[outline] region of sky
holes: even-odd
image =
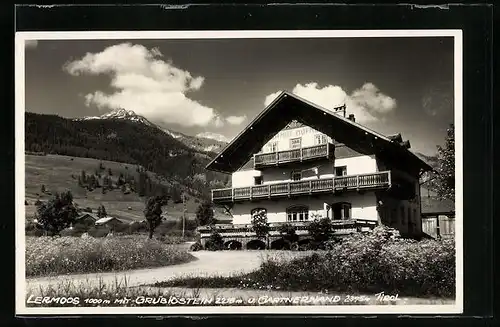
[[[220,135],[228,140],[235,136],[284,89],[329,109],[346,104],[348,114],[354,114],[357,122],[385,135],[401,133],[403,138],[410,140],[413,151],[434,156],[437,144],[443,144],[447,126],[454,121],[453,97],[454,91],[454,50],[452,37],[413,37],[406,38],[227,39],[127,40],[41,40],[27,42],[25,51],[25,111],[57,115],[69,118],[100,115],[121,108],[134,111],[163,127],[190,135],[205,133]]]

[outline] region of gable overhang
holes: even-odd
[[[433,169],[398,142],[393,141],[387,137],[326,109],[286,91],[284,91],[258,115],[229,143],[221,151],[206,167],[207,169],[224,173],[231,173],[236,171],[252,158],[253,154],[259,152],[264,145],[275,135],[284,128],[290,121],[295,120],[329,136],[337,142],[342,143],[356,151],[365,154],[378,155],[384,160],[391,160],[391,158],[415,168],[426,171]]]

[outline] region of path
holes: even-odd
[[[76,286],[81,283],[86,286],[94,285],[98,285],[99,280],[107,284],[112,282],[113,286],[116,282],[123,283],[127,279],[127,286],[135,286],[149,284],[159,281],[164,281],[179,276],[185,276],[194,275],[198,276],[217,275],[222,275],[226,276],[241,273],[249,272],[257,269],[265,256],[267,252],[259,251],[226,251],[220,252],[201,251],[199,252],[190,252],[198,259],[188,263],[157,268],[133,270],[122,272],[98,273],[71,275],[62,275],[51,277],[30,278],[26,280],[26,289],[39,289],[40,286],[44,287],[61,283],[69,282]]]

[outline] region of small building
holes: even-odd
[[[426,234],[434,238],[452,238],[455,234],[455,214],[456,216],[455,204],[452,200],[439,198],[436,194],[423,188],[422,193],[421,201],[422,231]]]
[[[86,226],[93,226],[97,222],[99,218],[95,215],[91,213],[85,212],[76,218],[75,225],[78,224]]]
[[[346,234],[371,229],[380,224],[398,229],[402,235],[422,236],[420,204],[420,177],[425,172],[433,169],[410,151],[410,142],[403,140],[401,134],[386,136],[371,130],[356,122],[354,115],[345,116],[346,106],[340,107],[338,112],[330,111],[286,91],[284,91],[268,106],[207,165],[207,169],[231,175],[231,188],[212,189],[212,200],[214,204],[224,207],[232,213],[232,224],[214,226],[227,242],[238,243],[237,247],[263,246],[263,241],[257,238],[251,227],[252,215],[258,212],[265,212],[271,229],[269,242],[280,241],[279,226],[286,223],[295,225],[302,242],[311,241],[307,232],[307,224],[319,217],[331,219],[337,234]],[[199,227],[202,243],[210,236],[210,229]]]
[[[101,218],[95,222],[96,227],[97,226],[101,226],[110,228],[112,230],[116,228],[116,227],[122,225],[123,223],[122,221],[114,217],[112,217],[106,216],[108,217]]]

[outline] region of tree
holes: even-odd
[[[212,225],[215,221],[214,220],[214,213],[213,208],[211,202],[206,201],[206,202],[201,203],[198,207],[196,211],[196,219],[198,226]]]
[[[144,213],[146,220],[148,224],[149,235],[149,239],[152,239],[155,230],[160,224],[162,220],[161,216],[162,214],[162,207],[168,204],[168,198],[164,196],[154,196],[148,198],[146,202],[146,207],[145,205]]]
[[[438,146],[438,153],[437,157],[438,161],[438,165],[436,169],[437,173],[434,183],[438,196],[455,201],[455,150],[454,129],[454,125],[452,123],[447,130],[444,147]]]
[[[98,207],[97,214],[98,217],[101,218],[107,217],[107,213],[105,208],[104,205],[102,205]]]
[[[257,237],[262,238],[267,237],[270,229],[267,219],[267,213],[266,209],[258,209],[252,213],[252,226],[253,230],[256,234]]]
[[[53,235],[57,235],[64,229],[69,227],[75,223],[77,215],[78,215],[77,210],[73,202],[73,197],[70,191],[60,193],[56,193],[51,199],[44,203],[39,203],[37,206],[37,212],[38,222],[43,229]]]

